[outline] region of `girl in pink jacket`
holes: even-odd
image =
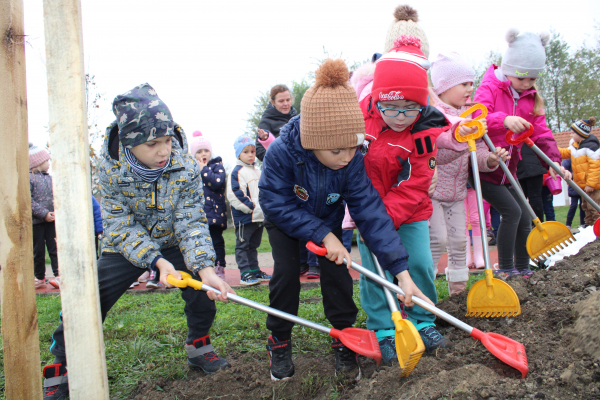
[[[508,130],[518,134],[528,129],[533,124],[534,130],[530,138],[550,159],[560,166],[561,157],[555,140],[547,126],[543,109],[543,100],[535,86],[535,81],[543,72],[546,60],[545,47],[549,40],[549,34],[520,33],[515,29],[510,29],[507,34],[506,38],[509,45],[503,57],[501,68],[493,64],[487,71],[475,95],[475,102],[485,105],[488,109],[487,123],[489,136],[495,145],[505,148],[511,157],[507,165],[514,178],[520,156],[520,149],[523,144],[509,145],[504,138]],[[499,267],[495,274],[500,277],[521,276],[528,277],[533,273],[529,268],[530,259],[526,247],[526,241],[531,229],[530,215],[501,169],[481,174],[483,196],[502,216],[497,238]],[[550,173],[554,176],[554,172],[551,168]]]
[[[466,143],[461,143],[453,149],[442,137],[437,142],[439,150],[437,154],[438,182],[432,197],[433,212],[430,221],[430,234],[431,248],[434,264],[436,266],[443,252],[448,248],[448,264],[446,271],[450,295],[466,290],[469,269],[470,245],[466,231],[465,208],[467,204],[467,180],[469,173],[469,152]],[[467,104],[472,94],[475,72],[466,60],[456,52],[438,55],[431,68],[431,77],[434,87],[430,92],[430,103],[445,114],[447,119],[461,121],[460,114],[469,108]],[[498,167],[498,157],[489,151],[484,142],[477,140],[477,157],[479,170],[487,173],[495,171]],[[479,228],[479,219],[471,222],[473,229],[473,243],[476,265],[483,268],[482,243]],[[499,147],[499,154],[506,156],[507,152]],[[470,207],[477,207],[475,201]]]

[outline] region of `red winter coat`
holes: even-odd
[[[435,167],[437,150],[436,140],[441,133],[448,130],[451,125],[440,111],[430,106],[425,107],[414,123],[403,132],[395,132],[385,124],[370,95],[360,102],[366,124],[366,141],[362,150],[365,155],[365,167],[371,182],[382,198],[385,206],[394,223],[396,229],[405,224],[429,219],[432,213],[432,205],[428,193]]]

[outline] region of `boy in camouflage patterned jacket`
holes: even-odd
[[[198,164],[188,152],[184,132],[173,120],[169,110],[147,82],[117,97],[113,101],[113,111],[117,118],[107,129],[101,155],[103,159],[99,168],[104,232],[102,255],[97,263],[102,318],[143,271],[155,266],[160,272],[161,282],[168,287],[173,287],[165,281],[169,274],[181,280],[180,270],[188,270],[196,278],[220,290],[222,294],[218,296],[213,292],[206,293],[189,288],[181,290],[188,326],[186,345],[189,366],[211,373],[229,366],[228,361],[215,355],[208,333],[216,313],[215,300],[225,301],[227,292],[234,293],[229,286],[214,273],[215,256],[203,207],[204,203],[202,181]],[[68,388],[63,324],[61,323],[52,336],[51,352],[55,355],[55,363],[44,368],[44,399],[56,400],[65,398]]]

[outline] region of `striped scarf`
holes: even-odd
[[[125,158],[132,168],[133,171],[144,181],[150,183],[157,181],[162,175],[166,169],[170,165],[171,157],[169,159],[166,163],[164,167],[155,169],[150,169],[148,168],[138,160],[128,148],[124,148],[125,152]]]

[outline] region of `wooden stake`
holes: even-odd
[[[53,184],[58,254],[61,279],[61,292],[70,393],[71,399],[108,399],[108,387],[98,290],[98,285],[93,228],[89,152],[81,22],[81,8],[79,0],[44,0],[44,16],[49,109],[50,140],[53,163]]]
[[[7,399],[41,399],[42,395],[38,327],[33,270],[33,256],[31,202],[29,185],[28,140],[24,24],[22,0],[0,0],[0,28],[1,32],[0,53],[0,136],[2,140],[2,155],[0,159],[0,213],[0,266],[2,270],[0,281],[2,297],[2,333],[4,353],[5,395]]]

